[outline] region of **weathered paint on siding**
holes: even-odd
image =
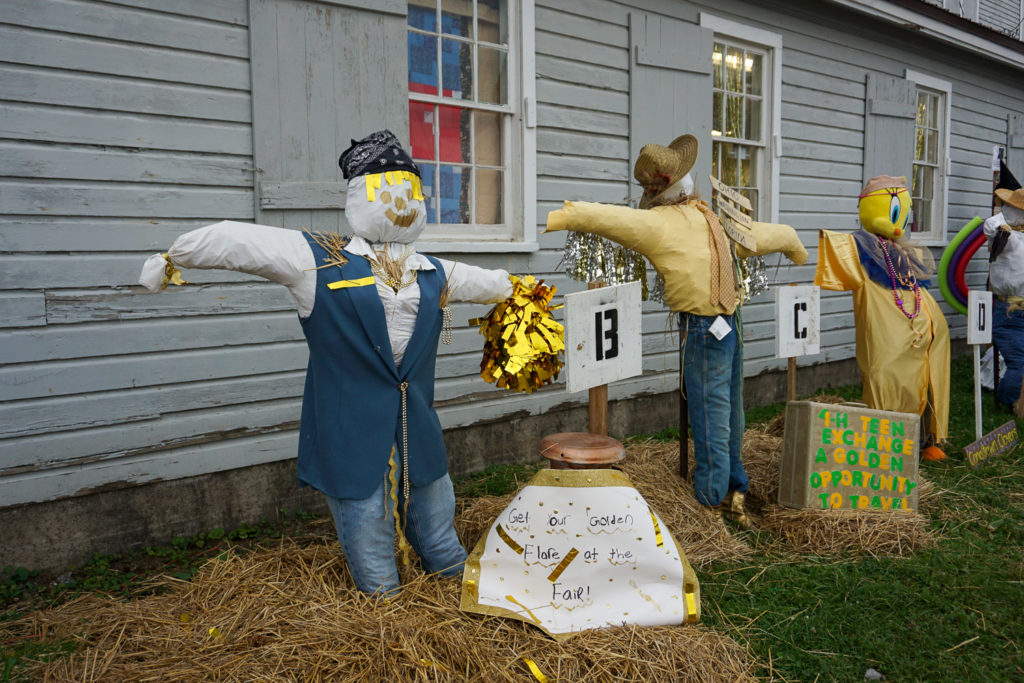
[[[187,277],[203,286],[147,295],[134,285],[143,257],[166,248],[177,234],[218,219],[255,220],[257,208],[287,211],[287,226],[327,217],[341,197],[328,186],[338,149],[321,149],[330,163],[302,160],[319,175],[293,176],[284,168],[263,188],[254,174],[248,0],[124,0],[120,2],[15,0],[0,7],[0,289],[0,502],[50,498],[123,481],[150,481],[293,457],[305,353],[290,297],[283,289],[237,274],[193,271]],[[782,35],[779,219],[796,227],[811,257],[798,268],[768,257],[769,273],[781,283],[812,280],[818,229],[853,230],[864,171],[867,76],[903,78],[907,67],[952,82],[948,234],[989,205],[991,145],[1006,144],[1009,122],[1024,111],[1020,73],[832,5],[824,16],[818,2],[748,3],[739,0],[693,3],[676,0],[538,0],[536,10],[537,222],[567,199],[620,202],[640,191],[631,181],[633,148],[650,140],[630,140],[631,98],[642,103],[644,93],[631,92],[630,13],[696,23],[701,11]],[[559,387],[528,396],[509,396],[478,380],[480,337],[465,321],[486,311],[484,306],[458,305],[453,345],[440,348],[436,394],[445,426],[468,425],[513,414],[539,414],[585,395],[567,396]],[[670,391],[677,385],[677,343],[671,319],[662,305],[647,303],[643,315],[645,376],[611,386],[611,398]],[[539,235],[535,254],[438,254],[480,265],[536,274],[566,293],[585,288],[557,271],[564,234]],[[766,294],[744,309],[746,375],[785,366],[774,358],[773,294]],[[848,359],[854,355],[851,296],[840,292],[822,296],[822,353],[800,364]],[[977,258],[968,275],[972,285],[984,284],[984,267]],[[963,320],[946,309],[954,336],[963,336]],[[377,128],[371,116],[360,123],[361,133]],[[354,10],[331,2],[336,18]],[[294,203],[325,202],[323,210]],[[708,194],[707,180],[698,178],[698,189]]]
[[[1022,8],[1019,0],[978,0],[978,22],[993,29],[1016,38],[1021,38],[1022,19],[1021,14]]]

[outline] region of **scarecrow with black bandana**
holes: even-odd
[[[336,234],[302,232],[268,226],[225,221],[183,234],[166,253],[148,258],[139,281],[153,292],[171,283],[184,283],[176,267],[229,269],[257,275],[287,287],[293,295],[310,352],[302,407],[297,469],[300,482],[324,492],[334,519],[338,537],[357,588],[365,592],[392,592],[400,586],[393,545],[396,531],[404,549],[406,537],[428,571],[457,576],[467,555],[453,528],[455,502],[439,418],[433,407],[435,360],[447,302],[496,303],[513,293],[513,282],[505,270],[489,270],[419,254],[412,244],[425,227],[426,214],[419,170],[391,132],[384,129],[352,143],[339,160],[347,186],[346,216],[354,235],[349,241]]]

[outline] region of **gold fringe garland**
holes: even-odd
[[[514,291],[508,299],[495,305],[485,318],[471,319],[468,324],[480,326],[480,332],[485,338],[484,354],[481,364],[481,378],[503,389],[529,393],[556,380],[563,364],[558,355],[564,350],[564,328],[550,313],[561,306],[551,306],[550,301],[557,290],[528,275],[523,277],[511,276]]]

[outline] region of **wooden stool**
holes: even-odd
[[[621,442],[608,436],[582,432],[568,432],[548,435],[542,438],[539,448],[539,453],[549,460],[549,466],[553,469],[601,469],[608,468],[624,459],[625,450]]]

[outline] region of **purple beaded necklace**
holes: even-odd
[[[888,247],[889,240],[879,235],[875,236],[884,255],[896,305],[909,320],[914,320],[919,314],[921,310],[921,293],[916,278],[908,267],[908,277],[898,276],[893,264]],[[912,314],[906,311],[903,305],[903,300],[900,294],[900,285],[904,288],[911,288],[916,296],[915,308]]]

